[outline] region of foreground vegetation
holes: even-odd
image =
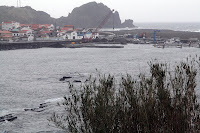
[[[120,85],[115,84],[118,83],[113,75],[104,76],[99,76],[95,78],[90,78],[89,82],[83,85],[81,89],[77,89],[72,85],[69,86],[70,92],[71,95],[66,96],[63,104],[67,113],[59,114],[54,113],[50,119],[58,128],[63,128],[66,132],[77,133],[143,133],[195,133],[200,132],[200,107],[195,91],[197,84],[199,81],[199,71],[200,65],[197,59],[191,59],[176,65],[174,69],[169,69],[167,64],[155,63],[149,63],[150,69],[150,75],[146,76],[144,74],[140,74],[137,79],[133,79],[129,74],[121,78]]]

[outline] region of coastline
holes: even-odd
[[[112,42],[106,42],[101,40],[97,42],[94,42],[88,46],[88,44],[82,43],[81,40],[75,40],[55,41],[43,41],[23,42],[0,42],[0,51],[7,50],[26,49],[34,49],[46,47],[59,48],[80,48],[84,47],[107,48],[124,48],[122,47],[114,46],[116,44],[120,44],[133,43],[132,39],[128,39],[123,37],[124,38],[118,38]],[[188,44],[188,39],[193,38],[198,38],[196,39],[200,40],[200,33],[198,32],[177,31],[170,30],[160,30],[157,34],[158,37],[163,39],[166,40],[172,38],[177,37],[186,42],[184,45],[185,46],[189,45]],[[129,30],[113,31],[109,31],[119,36],[121,36],[125,34],[130,34],[134,36],[137,34],[138,35],[145,33],[147,39],[153,39],[154,35],[154,29],[132,29],[134,30]],[[113,46],[98,46],[92,45],[95,44],[113,44]],[[73,43],[77,44],[78,45],[73,45]]]
[[[160,36],[162,38],[169,39],[175,37],[180,37],[180,39],[198,38],[200,41],[200,32],[196,32],[184,31],[177,31],[173,30],[159,29],[160,32],[157,32],[157,36]],[[116,31],[112,32],[116,34],[116,35],[131,34],[135,35],[136,34],[141,35],[139,34],[146,33],[147,37],[149,37],[153,38],[154,36],[154,30],[156,29],[134,29],[132,30],[128,30]]]

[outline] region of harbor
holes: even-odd
[[[200,1],[183,1],[179,0],[173,1],[161,1],[157,0],[151,1],[134,1],[130,0],[122,1],[116,1],[112,0],[108,1],[99,0],[97,1],[65,1],[67,0],[53,1],[44,0],[42,1],[5,0],[0,3],[0,100],[0,133],[105,133],[157,133],[161,132],[178,133],[200,133],[200,20],[199,16],[200,8],[199,9]]]
[[[134,29],[132,30],[122,30],[113,32],[111,31],[103,32],[99,32],[99,38],[93,39],[86,41],[82,39],[77,39],[55,40],[51,40],[29,41],[22,41],[14,42],[4,41],[0,41],[0,51],[5,50],[26,49],[33,49],[46,47],[59,48],[81,48],[85,47],[90,48],[123,48],[123,45],[130,44],[140,44],[151,45],[155,47],[162,48],[167,48],[176,47],[180,48],[185,47],[191,47],[200,48],[200,33],[196,32],[175,31],[165,30],[161,30],[155,34],[155,30],[151,29],[139,29]]]

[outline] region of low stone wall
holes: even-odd
[[[74,41],[68,40],[66,41],[47,41],[31,42],[15,42],[11,43],[7,42],[0,42],[0,48],[1,52],[3,50],[7,50],[22,49],[35,49],[45,47],[50,47],[52,45],[68,44],[72,44],[70,43],[75,42],[77,43],[81,40],[77,41],[79,40],[72,40]]]

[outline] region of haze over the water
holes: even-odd
[[[96,0],[97,3],[101,2],[109,7],[118,11],[119,11],[122,21],[129,18],[134,20],[136,22],[200,22],[200,0]],[[38,10],[44,11],[48,13],[53,17],[58,18],[62,16],[66,16],[76,7],[78,7],[86,3],[94,1],[95,0],[21,0],[21,6],[30,6],[35,9]],[[13,6],[17,6],[17,0],[0,0],[0,5]]]

